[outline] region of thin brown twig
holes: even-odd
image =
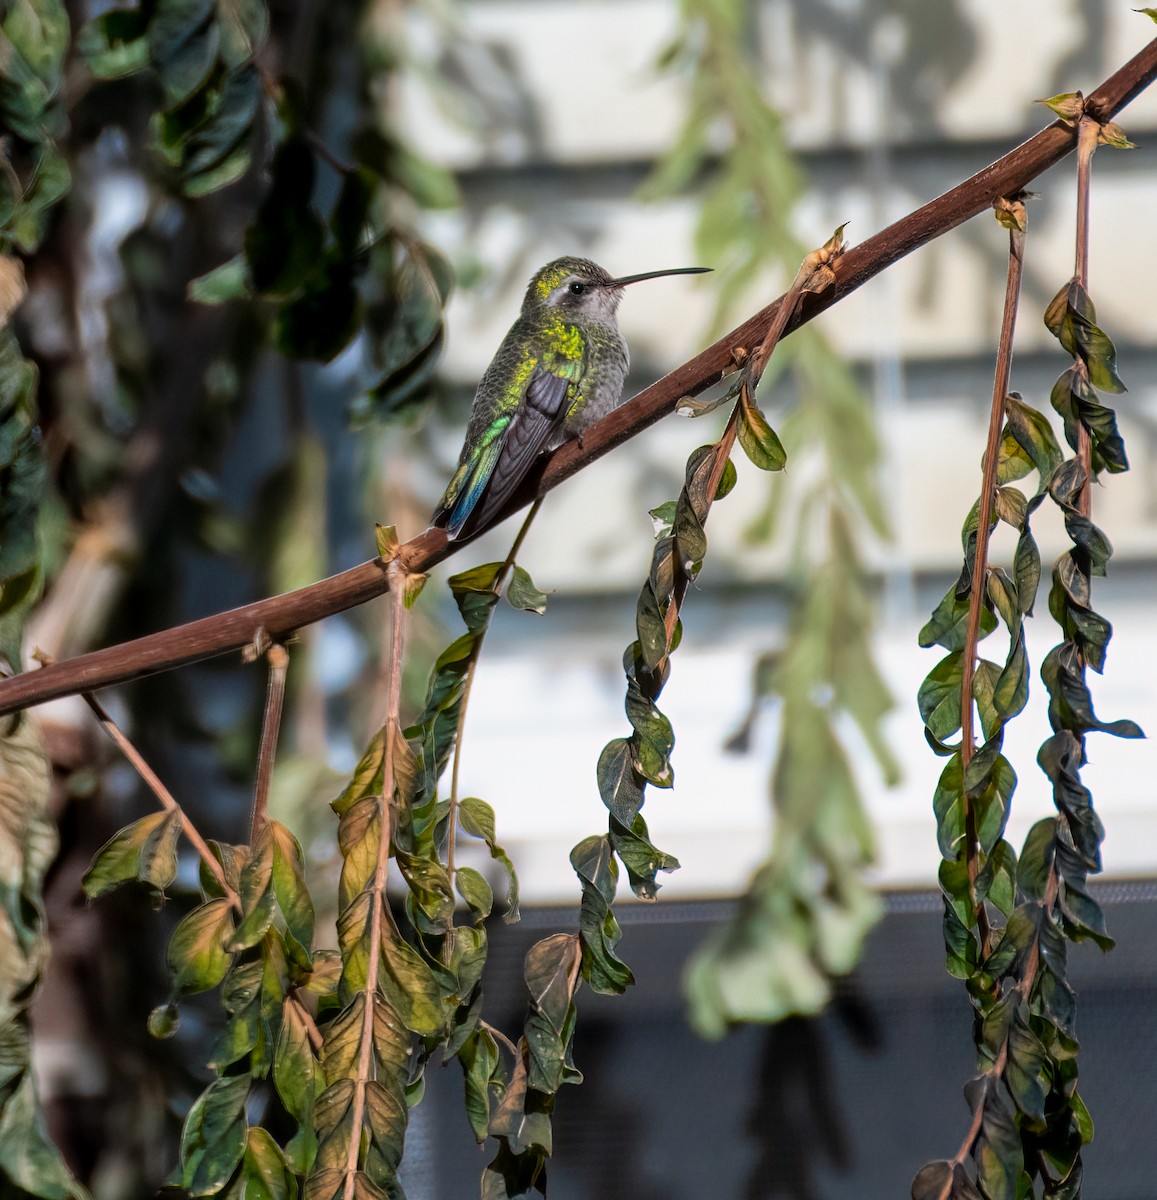
[[[289,654],[286,645],[275,642],[266,653],[269,669],[265,708],[259,746],[256,776],[250,826],[250,845],[254,843],[260,829],[268,820],[268,800],[283,711]]]
[[[404,602],[406,571],[396,557],[387,567],[392,606],[392,637],[385,736],[380,832],[377,862],[370,889],[371,907],[364,1004],[350,1125],[350,1139],[344,1173],[343,1200],[353,1200],[362,1142],[362,1125],[373,1058],[373,1035],[379,971],[382,954],[383,920],[387,904],[386,889],[392,828],[396,741],[400,728],[400,702],[405,611]]]
[[[1090,187],[1092,157],[1097,147],[1101,126],[1095,118],[1084,113],[1078,123],[1077,158],[1076,243],[1074,279],[1080,287],[1087,290],[1088,282]],[[1084,420],[1078,420],[1078,433],[1077,457],[1085,473],[1085,478],[1077,499],[1077,508],[1082,515],[1089,516],[1091,511],[1092,458],[1091,436]],[[1088,371],[1082,359],[1076,355],[1077,370]]]
[[[480,653],[487,630],[483,629],[476,637],[464,679],[456,731],[451,779],[450,802],[448,812],[447,875],[453,880],[455,866],[456,822],[459,803],[459,776],[465,719]],[[495,591],[499,589],[513,565],[532,524],[543,503],[541,496],[532,505],[523,522],[495,580]]]
[[[89,694],[84,694],[83,698],[107,734],[134,768],[164,809],[176,814],[183,833],[210,871],[232,907],[241,912],[240,899],[226,879],[222,866],[180,805],[133,744],[98,700]]]
[[[708,506],[700,521],[705,524],[738,432],[743,402],[754,404],[754,393],[776,346],[814,275],[820,251],[813,251],[801,266],[788,292],[784,294],[754,354],[734,352],[735,361],[743,363],[738,395],[721,436],[714,449],[714,459],[705,492]],[[686,570],[678,569],[676,573],[672,594],[663,615],[667,647],[671,646],[690,579]],[[655,678],[662,678],[663,660],[649,673]],[[839,253],[823,260],[823,265],[838,261]]]
[[[0,682],[0,715],[65,695],[106,687],[244,648],[260,626],[280,641],[298,628],[356,606],[385,592],[388,586],[381,560],[371,560],[333,577],[283,595],[271,597]],[[1071,126],[1059,120],[962,183],[844,253],[834,286],[821,295],[809,296],[786,323],[785,334],[814,318],[900,259],[990,207],[999,197],[1016,193],[1074,149],[1078,136]],[[779,299],[587,430],[581,443],[572,440],[543,460],[506,508],[484,527],[488,529],[673,411],[684,397],[698,394],[735,369],[735,350],[760,343],[781,303]],[[1155,38],[1087,98],[1084,109],[1099,120],[1109,120],[1157,78],[1157,42]],[[430,529],[403,545],[401,555],[409,572],[421,573],[460,549],[472,539],[448,540],[444,530]]]
[[[972,568],[968,618],[962,655],[961,710],[961,761],[962,783],[975,749],[973,724],[974,708],[973,688],[981,622],[987,590],[988,551],[997,483],[997,471],[1010,377],[1014,335],[1021,285],[1027,216],[1023,199],[1012,199],[1018,226],[1010,230],[1008,267],[1004,305],[994,377],[993,393],[979,504],[976,543]],[[991,928],[985,904],[977,901],[976,886],[979,870],[979,845],[974,808],[964,790],[966,855],[971,898],[976,908],[981,953],[986,958],[991,948]]]

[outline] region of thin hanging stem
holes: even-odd
[[[241,912],[241,901],[227,881],[220,863],[198,831],[174,797],[99,701],[91,694],[84,694],[83,698],[103,728],[154,795],[163,808],[176,814],[183,833],[202,859],[232,907]]]
[[[266,653],[269,669],[265,709],[259,747],[255,787],[250,826],[250,845],[254,843],[260,829],[268,822],[268,799],[283,711],[289,654],[285,645],[275,642]]]
[[[1082,288],[1087,289],[1088,280],[1090,189],[1092,155],[1097,148],[1101,127],[1097,121],[1088,115],[1081,115],[1078,128],[1077,159],[1077,190],[1076,247],[1074,279]],[[1079,420],[1077,456],[1085,474],[1085,480],[1077,499],[1077,508],[1083,516],[1089,516],[1091,508],[1092,458],[1090,433],[1084,421]],[[1088,370],[1078,355],[1076,359],[1079,370]]]
[[[1022,199],[1010,200],[1018,225],[1010,230],[1008,267],[1003,315],[994,378],[993,393],[979,504],[975,554],[972,567],[970,599],[962,662],[961,705],[961,772],[965,775],[975,750],[973,689],[982,614],[987,593],[988,553],[997,482],[997,470],[1011,368],[1013,342],[1021,285],[1027,213]],[[974,808],[964,790],[966,859],[972,899],[975,906],[982,955],[987,956],[991,947],[991,928],[985,905],[976,899],[976,884],[980,868],[980,852]]]
[[[448,817],[447,873],[452,881],[455,871],[456,823],[460,797],[459,780],[464,724],[477,665],[487,629],[483,629],[475,639],[464,679],[455,738]],[[516,536],[497,576],[494,587],[498,592],[514,564],[523,543],[535,518],[543,503],[543,498],[539,497],[533,503]]]
[[[349,1143],[344,1173],[343,1200],[354,1200],[362,1141],[362,1131],[367,1091],[373,1068],[373,1035],[378,988],[383,922],[386,915],[386,888],[392,831],[396,743],[400,733],[400,703],[405,611],[405,573],[396,558],[388,567],[393,626],[388,676],[380,834],[376,868],[370,888],[371,908],[363,1014],[352,1104]]]

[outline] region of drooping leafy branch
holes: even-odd
[[[1111,626],[1091,607],[1091,577],[1104,572],[1112,548],[1089,518],[1089,484],[1095,473],[1128,468],[1113,411],[1099,402],[1096,388],[1121,393],[1113,343],[1099,327],[1087,290],[1089,168],[1096,144],[1128,145],[1116,127],[1101,128],[1076,94],[1046,101],[1078,126],[1077,269],[1046,311],[1045,323],[1075,360],[1051,392],[1075,456],[1064,461],[1047,420],[1006,390],[1025,224],[1023,204],[1014,200],[999,211],[1010,230],[1010,271],[982,495],[964,527],[965,561],[961,575],[921,634],[921,645],[940,644],[950,651],[921,687],[920,702],[929,744],[948,759],[935,796],[949,971],[966,981],[974,1007],[980,1075],[965,1088],[974,1117],[955,1157],[926,1165],[913,1184],[913,1200],[1005,1200],[1030,1195],[1080,1197],[1082,1180],[1081,1149],[1093,1136],[1092,1120],[1078,1092],[1075,998],[1066,976],[1067,942],[1091,939],[1104,949],[1112,947],[1100,908],[1087,889],[1087,876],[1099,870],[1102,827],[1079,773],[1085,759],[1084,737],[1093,729],[1129,738],[1142,735],[1133,721],[1102,722],[1095,716],[1085,675],[1103,667]],[[1023,619],[1032,613],[1041,567],[1027,519],[1046,495],[1061,509],[1072,545],[1055,563],[1048,608],[1063,637],[1040,666],[1054,732],[1041,746],[1037,761],[1051,783],[1058,816],[1034,824],[1018,858],[1003,836],[1017,775],[1001,751],[1004,724],[1022,710],[1029,694]],[[988,534],[999,518],[1019,531],[1012,577],[988,561]],[[976,657],[978,640],[995,629],[998,617],[1009,633],[1009,651],[1004,667]],[[1030,499],[1009,483],[1037,471],[1037,491]],[[985,741],[976,748],[971,717],[974,704]],[[960,731],[960,745],[946,741]]]

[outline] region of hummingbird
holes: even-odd
[[[701,273],[711,269],[698,267],[661,270],[615,278],[593,261],[576,257],[562,257],[546,264],[531,278],[518,316],[482,377],[473,401],[458,466],[431,520],[431,526],[444,527],[452,541],[469,522],[475,526],[488,520],[510,499],[540,453],[578,435],[619,405],[629,364],[628,348],[618,326],[616,316],[623,289],[629,284],[662,276]]]

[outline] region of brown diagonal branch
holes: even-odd
[[[970,798],[965,780],[975,750],[973,686],[977,661],[982,612],[988,595],[988,552],[996,494],[1000,447],[1010,378],[1014,332],[1020,294],[1027,215],[1023,198],[1009,198],[1007,211],[1011,212],[1016,223],[1010,234],[1006,290],[995,372],[993,393],[978,510],[977,534],[971,573],[971,591],[962,662],[961,709],[961,758],[962,788],[965,802],[966,856],[971,898],[975,906],[981,953],[986,958],[991,950],[991,929],[985,903],[977,898],[976,890],[980,867],[980,849],[974,804]]]
[[[386,564],[374,559],[316,584],[72,659],[0,682],[0,715],[65,695],[98,689],[240,649],[251,643],[257,630],[263,627],[274,640],[282,640],[298,628],[358,605],[387,591]],[[822,294],[806,296],[785,326],[788,333],[834,304],[903,257],[989,208],[1001,196],[1015,194],[1074,149],[1078,133],[1059,120],[964,182],[843,254],[834,285]],[[545,460],[492,525],[524,506],[673,411],[683,397],[700,393],[735,368],[734,348],[760,345],[782,301],[782,297],[596,424],[578,441],[569,442]],[[1086,113],[1107,122],[1157,77],[1157,39],[1153,40],[1086,99]],[[443,530],[431,529],[407,542],[400,551],[406,572],[424,572],[466,544],[466,540],[449,543]]]

